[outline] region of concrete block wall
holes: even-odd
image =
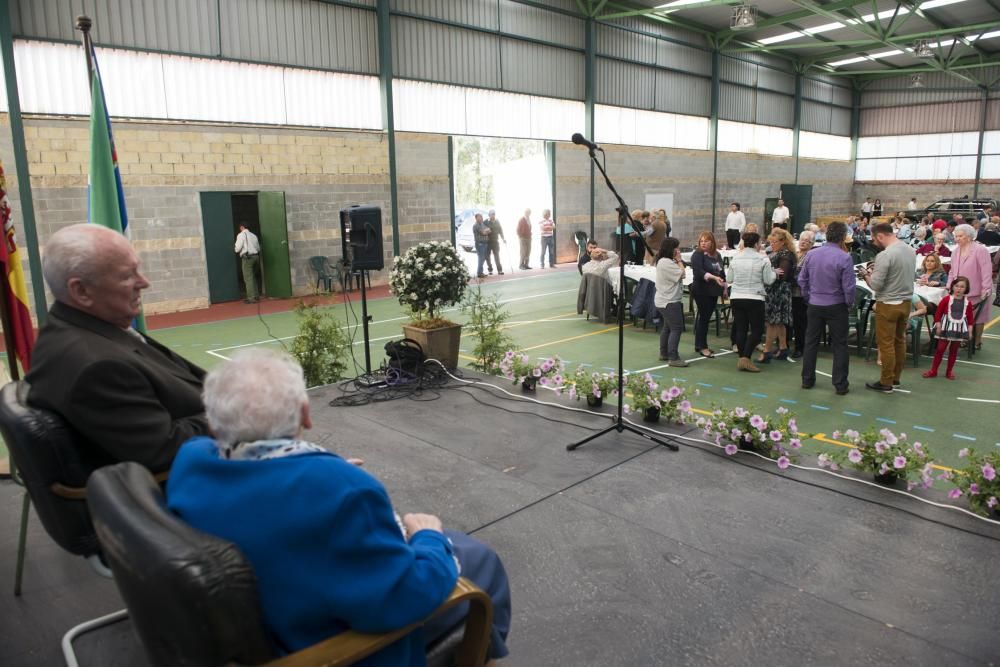
[[[448,137],[444,135],[409,133],[396,133],[396,160],[398,209],[400,221],[400,253],[416,244],[427,241],[450,241],[451,212],[448,155]]]

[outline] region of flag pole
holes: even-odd
[[[92,41],[90,33],[93,23],[90,17],[83,15],[76,17],[76,27],[82,34],[82,40],[86,56],[88,91],[91,91],[91,77],[93,69],[92,56]]]

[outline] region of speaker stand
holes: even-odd
[[[362,325],[363,330],[365,365],[365,371],[364,375],[359,376],[355,381],[358,385],[368,387],[379,386],[385,384],[384,378],[379,377],[372,375],[371,364],[369,323],[371,319],[367,310],[367,297],[366,288],[367,270],[360,270],[359,275],[361,279]]]

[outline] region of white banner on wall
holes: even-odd
[[[653,211],[660,209],[664,209],[669,220],[673,221],[673,207],[674,193],[647,193],[645,196],[645,203],[644,210]]]

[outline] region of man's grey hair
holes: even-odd
[[[819,230],[819,226],[815,223],[810,223],[805,226],[805,230],[814,233]]]
[[[271,350],[251,348],[237,352],[231,359],[216,366],[208,373],[204,385],[203,398],[209,425],[219,444],[229,446],[239,443],[278,438],[292,438],[298,434],[301,424],[301,408],[308,400],[303,373],[298,363],[287,354]]]
[[[975,241],[977,234],[976,230],[972,225],[967,223],[963,223],[956,226],[952,234],[960,233],[968,237],[971,241]]]
[[[928,232],[929,227],[918,227],[914,232],[914,236],[919,239],[926,239]]]
[[[107,228],[87,223],[81,223],[65,227],[54,233],[45,245],[42,263],[42,270],[45,281],[57,300],[67,302],[69,298],[68,282],[75,277],[92,285],[107,268],[104,261],[104,251],[108,245],[121,235]]]

